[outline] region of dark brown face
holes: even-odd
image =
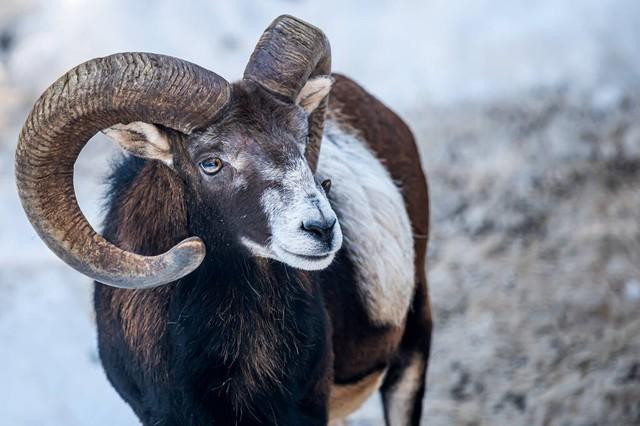
[[[308,270],[321,269],[329,265],[342,243],[342,233],[335,214],[327,199],[325,191],[315,179],[304,155],[308,140],[308,111],[316,105],[308,98],[300,105],[280,100],[254,83],[244,80],[233,85],[230,102],[222,118],[205,130],[186,137],[143,122],[116,126],[104,132],[134,155],[163,161],[185,179],[204,210],[200,214],[208,219],[212,228],[225,227],[225,234],[230,235],[253,255],[275,259],[295,267]],[[316,93],[319,82],[312,80],[310,87]]]
[[[318,269],[328,266],[342,242],[340,226],[323,189],[315,179],[304,157],[307,140],[308,115],[302,107],[281,101],[253,83],[247,81],[234,84],[230,105],[223,119],[203,132],[191,136],[187,144],[188,165],[176,165],[176,167],[194,167],[198,172],[191,174],[192,183],[206,204],[213,206],[240,243],[255,255],[273,258],[302,269]]]

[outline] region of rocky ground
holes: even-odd
[[[625,425],[640,424],[640,176],[640,95],[621,93],[597,93],[590,96],[559,92],[526,95],[517,99],[497,101],[489,105],[460,105],[447,110],[426,110],[414,119],[430,181],[433,215],[429,273],[435,324],[435,334],[426,405],[428,424],[447,425]]]
[[[435,330],[423,424],[472,426],[497,425],[620,426],[640,424],[640,89],[631,84],[589,86],[585,91],[554,84],[555,89],[517,91],[509,95],[459,99],[437,104],[412,98],[396,104],[417,135],[430,184],[432,211],[429,271]],[[8,19],[0,13],[0,343],[0,424],[33,425],[84,425],[137,424],[131,413],[107,383],[97,361],[88,280],[64,265],[44,247],[25,219],[14,191],[13,152],[19,127],[33,99],[52,78],[24,82],[9,57],[15,38],[5,36]],[[104,175],[112,147],[98,140],[84,151],[75,172],[79,202],[93,224],[99,225],[100,180]],[[354,425],[381,425],[379,403],[375,397],[349,421]],[[22,52],[14,57],[39,58]],[[28,51],[39,44],[32,40]],[[395,101],[389,88],[387,99]]]

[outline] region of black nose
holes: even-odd
[[[320,220],[312,219],[304,220],[302,224],[302,228],[308,232],[313,234],[317,237],[323,240],[327,240],[331,237],[333,228],[334,228],[336,221],[335,217],[334,219],[328,220],[324,219]]]

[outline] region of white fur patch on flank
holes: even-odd
[[[385,399],[385,406],[391,426],[404,426],[410,424],[412,412],[414,405],[416,395],[424,379],[425,369],[425,360],[420,354],[414,354],[409,364],[402,373],[400,378],[393,388],[389,390]]]
[[[317,175],[321,179],[332,179],[332,187],[329,196],[342,228],[344,242],[343,246],[348,252],[355,266],[359,288],[364,299],[371,321],[381,325],[388,324],[399,325],[403,323],[411,302],[414,288],[414,252],[412,228],[403,198],[388,172],[364,143],[354,136],[341,130],[327,119],[320,155]]]

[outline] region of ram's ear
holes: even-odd
[[[155,125],[143,122],[134,122],[127,124],[117,124],[102,131],[107,136],[118,143],[122,148],[133,155],[144,158],[160,160],[171,168],[173,164],[173,158],[169,136],[165,130]]]
[[[302,108],[308,114],[312,113],[329,93],[331,89],[334,79],[328,75],[324,75],[310,78],[301,90],[296,99],[296,104]]]

